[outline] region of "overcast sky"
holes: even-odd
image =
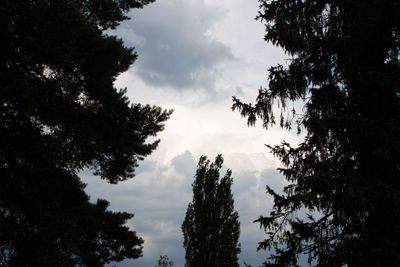
[[[298,143],[299,137],[275,127],[267,131],[259,126],[248,128],[245,120],[236,112],[231,111],[233,95],[247,102],[254,102],[258,88],[267,86],[267,68],[278,63],[285,64],[286,57],[279,48],[273,47],[263,41],[264,29],[262,23],[254,19],[258,11],[258,0],[159,0],[143,9],[128,13],[132,19],[124,23],[113,33],[122,38],[127,46],[135,46],[139,57],[129,71],[121,75],[116,82],[116,87],[128,87],[128,95],[132,102],[156,105],[175,110],[163,133],[158,134],[161,142],[157,150],[143,161],[137,169],[135,178],[113,186],[87,173],[81,173],[87,185],[87,190],[93,202],[98,198],[104,198],[111,202],[111,209],[136,214],[129,224],[145,241],[142,258],[115,264],[121,266],[155,267],[159,255],[166,254],[178,267],[184,265],[183,237],[180,229],[188,204],[192,198],[191,186],[199,157],[204,154],[213,161],[220,152],[225,160],[224,167],[232,169],[234,182],[232,187],[236,209],[239,214],[241,229],[240,241],[242,252],[239,256],[240,264],[245,262],[258,267],[269,254],[265,251],[256,252],[257,242],[264,240],[264,231],[253,221],[261,215],[268,215],[273,200],[264,193],[266,184],[278,190],[285,184],[283,177],[275,170],[280,163],[269,153],[264,144],[275,145],[284,140],[293,144]]]

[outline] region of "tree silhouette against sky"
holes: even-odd
[[[238,214],[234,209],[234,202],[231,187],[233,180],[231,177],[231,170],[228,169],[225,175],[220,178],[220,169],[222,168],[223,160],[222,156],[218,155],[212,164],[205,156],[200,157],[194,181],[192,185],[193,191],[193,201],[189,203],[184,221],[182,225],[182,230],[184,238],[184,247],[186,251],[185,257],[186,261],[185,266],[190,267],[196,267],[207,266],[212,267],[235,266],[239,266],[237,254],[240,254],[239,234],[240,236],[240,224],[238,220]]]
[[[128,69],[137,57],[133,49],[125,47],[120,39],[109,35],[104,31],[117,27],[120,21],[127,19],[125,15],[131,8],[140,8],[152,1],[141,0],[67,1],[34,1],[11,0],[3,1],[0,10],[0,35],[1,39],[0,60],[0,177],[2,185],[0,189],[0,264],[6,266],[70,266],[77,265],[98,266],[111,261],[120,261],[126,258],[141,257],[143,240],[124,224],[134,215],[124,212],[107,211],[108,201],[98,199],[96,203],[89,202],[89,197],[84,191],[85,186],[77,175],[84,169],[91,169],[104,180],[114,183],[133,177],[139,162],[156,148],[159,141],[147,143],[147,138],[155,135],[162,130],[170,112],[157,107],[130,104],[123,89],[116,89],[113,84],[117,76]]]
[[[359,1],[314,1],[274,0],[270,1],[260,1],[261,9],[258,17],[266,26],[265,40],[283,48],[291,58],[287,66],[280,65],[269,68],[269,87],[260,91],[255,105],[243,103],[234,97],[233,109],[239,110],[251,126],[259,118],[266,128],[276,123],[274,104],[278,103],[281,110],[279,120],[281,127],[290,129],[293,125],[306,132],[304,141],[295,148],[283,141],[281,145],[268,148],[282,161],[283,167],[279,169],[289,183],[281,196],[267,186],[267,192],[274,197],[274,206],[269,216],[262,216],[257,220],[266,231],[268,237],[260,243],[260,248],[274,248],[274,253],[264,266],[296,266],[298,256],[305,253],[320,266],[396,266],[400,264],[400,143],[400,37],[399,2],[371,0]],[[291,103],[297,101],[304,102],[304,108],[299,112]]]

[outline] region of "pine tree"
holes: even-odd
[[[0,266],[98,266],[111,261],[120,261],[126,258],[141,257],[143,240],[124,224],[134,215],[123,212],[112,212],[107,210],[108,202],[102,199],[92,204],[77,173],[84,169],[90,169],[113,184],[132,177],[138,162],[155,149],[159,141],[146,143],[147,137],[155,135],[162,130],[164,121],[168,119],[170,112],[160,108],[129,103],[124,90],[118,90],[113,84],[117,76],[128,69],[137,57],[132,48],[124,47],[121,40],[107,34],[105,30],[117,27],[119,22],[128,18],[124,15],[131,8],[140,8],[152,1],[146,0],[71,0],[49,1],[5,0],[0,7],[0,180]]]
[[[269,216],[262,216],[257,220],[266,230],[267,238],[261,242],[259,248],[275,249],[266,266],[296,266],[299,254],[308,254],[317,266],[400,266],[400,142],[400,22],[399,17],[400,5],[399,1],[357,0],[346,1],[274,0],[260,2],[261,9],[258,17],[266,24],[265,40],[282,47],[291,58],[288,66],[279,65],[269,68],[269,88],[260,90],[256,105],[246,104],[235,98],[233,109],[238,109],[252,126],[259,117],[266,128],[275,124],[274,103],[278,103],[281,108],[280,125],[289,129],[295,124],[306,133],[304,141],[295,148],[285,142],[269,149],[282,161],[283,166],[280,170],[289,182],[280,196],[267,186],[267,192],[274,197],[274,206]],[[289,103],[300,100],[304,103],[303,114],[299,114]]]
[[[231,177],[231,170],[227,170],[226,175],[220,178],[220,172],[223,162],[222,155],[217,155],[215,162],[211,163],[205,156],[202,156],[199,161],[193,185],[193,201],[189,203],[184,221],[182,225],[182,230],[184,237],[184,247],[186,250],[185,258],[187,267],[196,267],[209,266],[207,267],[239,266],[237,254],[240,254],[240,246],[238,242],[240,233],[240,224],[238,220],[238,214],[234,209],[234,202],[231,187],[233,181]]]

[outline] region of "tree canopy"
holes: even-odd
[[[171,112],[157,107],[130,103],[123,89],[114,88],[114,81],[119,74],[127,70],[137,57],[133,49],[125,47],[121,40],[107,34],[105,30],[116,27],[120,21],[127,19],[126,12],[131,8],[140,8],[153,1],[145,0],[76,0],[48,1],[6,0],[0,7],[0,173],[1,184],[0,193],[0,265],[5,266],[69,266],[78,265],[97,266],[108,262],[141,256],[143,240],[124,224],[134,215],[123,212],[112,212],[107,209],[109,203],[103,199],[91,204],[77,173],[87,168],[113,184],[132,177],[139,161],[155,149],[159,141],[147,142],[148,138],[154,136],[162,129]]]
[[[193,189],[193,200],[188,206],[185,218],[182,225],[182,230],[184,237],[184,247],[186,250],[185,256],[186,262],[185,266],[190,267],[198,267],[207,266],[212,267],[235,266],[239,266],[237,254],[240,254],[239,234],[240,236],[240,224],[238,220],[238,214],[234,209],[234,202],[231,187],[233,180],[231,177],[231,170],[227,170],[226,175],[220,178],[220,172],[223,162],[222,156],[218,155],[212,164],[205,156],[200,157],[194,181],[192,185]]]
[[[268,187],[266,191],[274,197],[274,206],[269,216],[262,216],[257,220],[266,230],[267,238],[259,244],[259,248],[267,248],[275,251],[264,266],[296,266],[299,254],[308,254],[317,266],[396,266],[400,264],[400,163],[400,31],[400,3],[396,1],[365,0],[361,1],[261,0],[258,18],[264,22],[266,27],[265,40],[283,48],[291,58],[287,66],[280,65],[269,68],[269,88],[261,88],[255,105],[243,103],[234,97],[233,109],[238,109],[251,126],[260,118],[266,128],[276,123],[275,102],[281,107],[280,125],[289,129],[297,124],[298,130],[306,132],[304,141],[294,148],[286,142],[269,148],[282,162],[283,166],[280,170],[289,182],[282,194],[278,194]],[[301,113],[290,105],[295,101],[302,101],[305,105]]]
[[[157,262],[157,265],[154,267],[172,267],[174,263],[172,262],[174,261],[170,261],[167,255],[160,255],[160,257]]]

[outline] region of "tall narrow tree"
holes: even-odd
[[[162,130],[164,122],[171,113],[160,108],[129,103],[124,90],[116,89],[113,84],[117,76],[128,69],[137,56],[132,49],[124,47],[121,40],[107,34],[105,30],[116,27],[119,22],[127,18],[125,14],[131,8],[141,8],[152,0],[70,0],[50,1],[4,0],[0,7],[0,234],[0,266],[99,266],[107,262],[140,257],[143,240],[123,224],[134,215],[123,212],[112,212],[107,210],[108,202],[103,199],[91,204],[77,173],[87,167],[109,182],[114,183],[133,177],[135,168],[140,160],[156,148],[158,141],[146,143],[147,138]]]
[[[260,248],[274,248],[275,252],[265,266],[295,266],[298,255],[306,253],[320,266],[400,266],[400,160],[400,1],[363,0],[339,1],[325,0],[321,1],[307,0],[261,0],[261,10],[258,17],[266,24],[265,40],[283,48],[292,58],[287,67],[279,65],[269,69],[269,88],[261,89],[255,105],[245,104],[234,98],[233,109],[239,109],[242,115],[248,118],[249,125],[254,125],[257,118],[261,119],[265,127],[275,124],[274,103],[280,103],[281,113],[280,126],[288,128],[297,122],[299,129],[306,129],[305,140],[296,148],[285,142],[278,146],[270,147],[272,151],[282,162],[284,167],[280,169],[290,184],[286,186],[282,195],[277,194],[267,186],[267,192],[274,197],[274,206],[269,216],[256,220],[267,230],[267,239],[260,243]],[[305,104],[302,114],[290,109],[289,101],[301,100]],[[307,211],[308,216],[300,216],[303,211]]]
[[[201,267],[205,266],[212,267],[228,267],[239,266],[237,254],[240,253],[239,237],[240,233],[240,224],[238,220],[238,214],[234,209],[234,202],[231,187],[233,181],[231,177],[231,170],[227,170],[226,175],[220,178],[220,172],[223,162],[222,155],[217,155],[215,162],[211,163],[205,156],[202,156],[199,161],[193,185],[193,200],[188,206],[185,219],[182,225],[182,230],[184,237],[184,247],[186,250],[185,258],[187,267]]]
[[[169,260],[168,256],[166,255],[160,255],[160,257],[157,262],[157,265],[154,267],[173,267],[173,261]]]

